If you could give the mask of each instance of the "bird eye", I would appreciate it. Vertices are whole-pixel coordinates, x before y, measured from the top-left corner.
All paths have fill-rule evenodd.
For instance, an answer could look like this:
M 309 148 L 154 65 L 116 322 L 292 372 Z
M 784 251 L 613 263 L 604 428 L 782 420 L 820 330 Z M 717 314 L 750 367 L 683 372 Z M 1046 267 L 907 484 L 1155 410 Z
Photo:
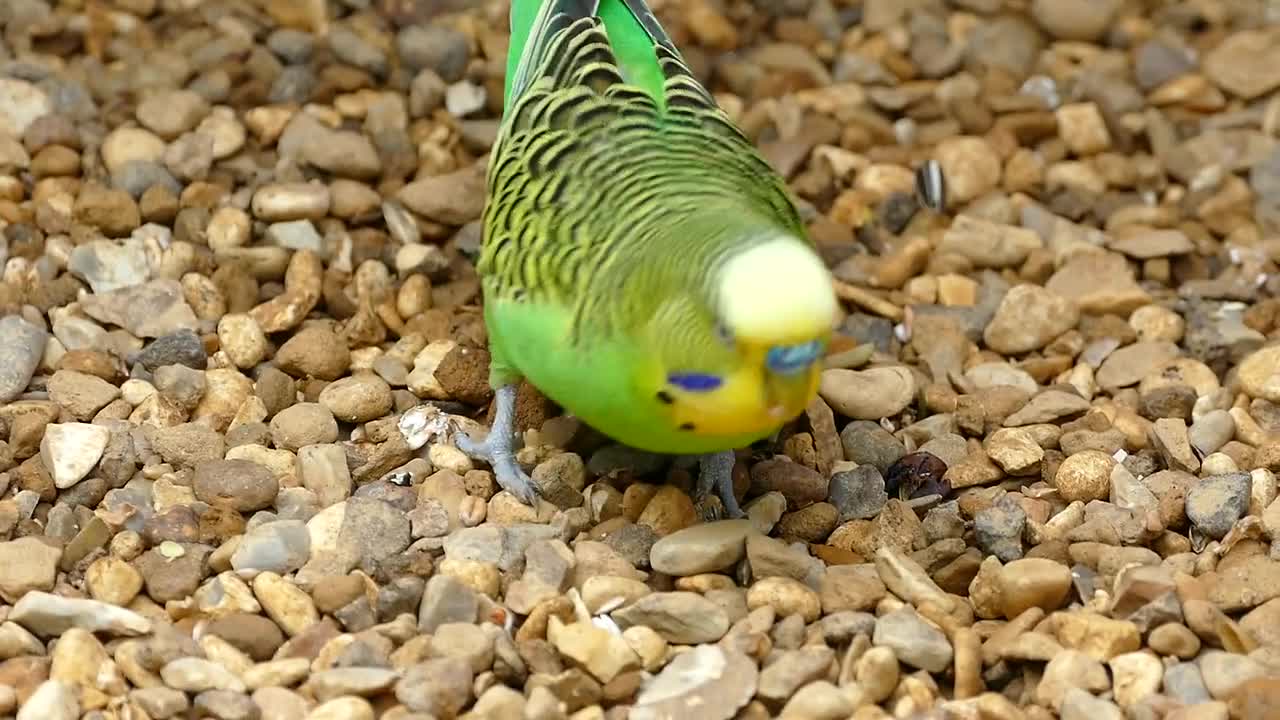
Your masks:
M 714 390 L 723 384 L 723 379 L 715 375 L 699 373 L 675 373 L 668 375 L 667 379 L 670 384 L 687 392 L 708 392 Z
M 796 345 L 782 346 L 773 346 L 766 355 L 766 364 L 771 371 L 781 374 L 791 374 L 805 369 L 812 365 L 820 356 L 822 351 L 822 343 L 816 340 Z
M 715 326 L 715 333 L 718 339 L 723 343 L 727 345 L 733 345 L 734 341 L 734 337 L 733 334 L 728 327 L 721 322 L 717 322 Z

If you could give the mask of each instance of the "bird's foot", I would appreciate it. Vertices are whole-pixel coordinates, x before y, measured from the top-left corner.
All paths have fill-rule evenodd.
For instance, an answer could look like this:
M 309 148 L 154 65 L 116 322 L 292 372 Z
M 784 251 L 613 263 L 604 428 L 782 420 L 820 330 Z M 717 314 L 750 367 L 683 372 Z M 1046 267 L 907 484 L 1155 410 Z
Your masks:
M 723 517 L 733 519 L 745 517 L 745 514 L 738 504 L 734 491 L 733 470 L 736 463 L 736 454 L 730 450 L 721 452 L 707 454 L 700 457 L 700 465 L 695 502 L 700 501 L 708 495 L 712 490 L 716 491 L 723 506 Z
M 496 392 L 496 409 L 493 424 L 487 438 L 479 443 L 463 432 L 454 433 L 454 442 L 462 452 L 472 458 L 483 460 L 491 466 L 498 484 L 526 505 L 535 506 L 539 497 L 535 484 L 515 460 L 516 438 L 514 425 L 515 415 L 516 385 L 512 384 L 499 388 Z

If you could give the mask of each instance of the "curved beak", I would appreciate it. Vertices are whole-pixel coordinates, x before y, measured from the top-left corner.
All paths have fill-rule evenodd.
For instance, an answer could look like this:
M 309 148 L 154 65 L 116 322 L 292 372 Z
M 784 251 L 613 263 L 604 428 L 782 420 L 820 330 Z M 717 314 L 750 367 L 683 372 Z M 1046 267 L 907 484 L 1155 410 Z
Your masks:
M 766 370 L 765 377 L 765 388 L 767 408 L 771 417 L 780 423 L 786 422 L 803 412 L 817 393 L 822 368 L 820 363 L 815 362 L 807 368 L 796 372 L 782 373 Z

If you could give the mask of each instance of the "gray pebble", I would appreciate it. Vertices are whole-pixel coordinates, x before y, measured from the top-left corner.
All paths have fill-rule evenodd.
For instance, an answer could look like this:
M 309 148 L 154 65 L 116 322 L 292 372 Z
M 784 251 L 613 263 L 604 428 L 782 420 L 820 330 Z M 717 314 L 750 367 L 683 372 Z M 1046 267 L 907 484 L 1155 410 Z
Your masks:
M 415 76 L 410 85 L 409 110 L 412 117 L 420 118 L 428 115 L 443 105 L 447 89 L 447 85 L 437 73 L 428 68 L 421 71 Z
M 835 473 L 830 480 L 827 499 L 839 510 L 839 522 L 844 523 L 850 520 L 874 518 L 881 512 L 888 499 L 883 476 L 875 466 L 866 464 L 849 471 Z
M 416 614 L 420 606 L 424 593 L 426 581 L 422 578 L 414 575 L 406 575 L 395 579 L 378 589 L 377 604 L 378 617 L 381 622 L 390 622 L 400 615 L 405 614 Z
M 974 517 L 974 530 L 978 546 L 985 552 L 994 556 L 1006 563 L 1023 557 L 1022 535 L 1027 519 L 1024 509 L 1010 496 L 1006 495 L 993 505 L 978 512 Z
M 842 610 L 825 616 L 819 621 L 825 641 L 833 647 L 841 646 L 851 641 L 856 635 L 864 634 L 869 636 L 874 633 L 876 622 L 876 616 L 870 613 L 850 610 Z
M 1280 204 L 1280 147 L 1270 153 L 1266 159 L 1253 165 L 1249 172 L 1249 178 L 1252 189 L 1259 196 L 1260 200 L 1269 206 Z
M 474 590 L 451 576 L 437 574 L 430 578 L 426 583 L 418 613 L 420 632 L 432 633 L 442 624 L 458 622 L 475 623 L 480 606 L 479 600 Z
M 648 570 L 650 561 L 650 551 L 659 538 L 653 530 L 646 525 L 630 523 L 611 533 L 604 539 L 604 543 L 611 548 L 638 569 Z
M 957 501 L 952 500 L 929 510 L 923 519 L 923 526 L 927 543 L 932 544 L 942 540 L 949 539 L 962 538 L 966 529 L 966 522 L 960 513 Z
M 37 86 L 48 95 L 52 107 L 51 111 L 59 115 L 63 115 L 75 120 L 92 120 L 97 118 L 99 109 L 90 92 L 81 82 L 69 78 L 64 72 L 45 78 L 39 82 Z
M 301 65 L 288 66 L 277 76 L 270 89 L 268 98 L 271 103 L 302 103 L 309 100 L 318 80 L 314 72 L 310 67 Z
M 451 657 L 439 657 L 410 666 L 396 686 L 395 697 L 411 710 L 441 717 L 453 717 L 471 701 L 474 676 L 473 670 L 467 659 Z
M 231 559 L 232 568 L 237 571 L 271 572 L 285 574 L 301 568 L 310 557 L 310 536 L 305 523 L 299 520 L 279 520 L 260 525 L 246 532 Z
M 375 499 L 391 505 L 404 513 L 409 513 L 418 506 L 417 489 L 415 485 L 401 485 L 384 479 L 358 486 L 352 494 L 355 498 Z
M 164 365 L 183 365 L 201 371 L 206 370 L 207 356 L 202 340 L 193 330 L 183 329 L 160 337 L 149 344 L 133 359 L 151 372 Z
M 414 25 L 404 29 L 397 35 L 397 47 L 402 62 L 413 71 L 428 69 L 433 70 L 447 82 L 455 82 L 461 79 L 470 59 L 469 43 L 465 35 L 453 29 L 437 25 Z
M 1192 446 L 1204 455 L 1212 454 L 1218 450 L 1234 437 L 1235 431 L 1235 421 L 1226 410 L 1212 410 L 1193 422 L 1188 432 L 1189 439 Z
M 6 403 L 18 397 L 27 387 L 44 353 L 45 345 L 48 333 L 44 328 L 34 325 L 15 315 L 0 318 L 0 403 Z
M 530 523 L 523 523 L 507 526 L 499 526 L 488 524 L 458 530 L 450 534 L 444 544 L 446 558 L 493 563 L 503 572 L 518 573 L 523 571 L 526 550 L 534 542 L 556 536 L 556 532 L 552 526 Z
M 852 422 L 843 429 L 840 436 L 846 459 L 861 464 L 870 464 L 877 468 L 883 475 L 891 465 L 906 454 L 906 447 L 876 422 L 863 420 Z
M 203 97 L 212 104 L 223 103 L 227 101 L 231 90 L 231 78 L 228 72 L 222 68 L 216 68 L 202 73 L 188 84 L 187 88 Z
M 944 633 L 927 622 L 909 605 L 879 617 L 872 637 L 874 645 L 892 648 L 899 659 L 904 664 L 934 673 L 943 672 L 953 659 L 953 650 Z
M 292 64 L 305 63 L 310 59 L 314 49 L 315 39 L 312 34 L 289 28 L 280 28 L 271 33 L 267 39 L 267 46 L 270 50 L 287 63 Z
M 176 195 L 181 193 L 182 186 L 169 170 L 161 164 L 145 160 L 132 160 L 120 167 L 112 176 L 111 181 L 114 188 L 126 191 L 136 200 L 149 188 L 154 185 L 160 185 L 164 186 Z
M 850 313 L 845 321 L 842 328 L 843 333 L 858 341 L 858 345 L 865 344 L 871 344 L 880 352 L 893 352 L 897 344 L 892 322 L 887 319 L 863 313 Z
M 309 488 L 301 487 L 283 488 L 276 497 L 275 504 L 279 511 L 279 515 L 282 520 L 297 520 L 305 523 L 317 514 L 321 509 L 316 493 Z
M 1219 302 L 1201 300 L 1189 305 L 1185 318 L 1186 326 L 1183 344 L 1190 356 L 1206 364 L 1220 376 L 1224 375 L 1231 366 L 1241 361 L 1245 356 L 1261 347 L 1267 338 L 1244 323 L 1244 312 L 1248 306 L 1239 302 Z
M 1195 527 L 1210 538 L 1219 539 L 1226 535 L 1235 522 L 1247 512 L 1252 485 L 1249 473 L 1232 473 L 1200 479 L 1191 485 L 1187 492 L 1185 506 L 1187 516 Z
M 339 545 L 350 548 L 359 553 L 361 562 L 366 566 L 372 566 L 402 552 L 409 546 L 411 539 L 411 522 L 404 512 L 389 503 L 374 498 L 352 497 L 347 502 L 346 511 L 339 537 Z
M 1196 70 L 1197 64 L 1194 53 L 1188 49 L 1171 44 L 1165 37 L 1148 41 L 1139 46 L 1134 58 L 1134 76 L 1137 83 L 1144 91 L 1149 91 L 1169 81 Z
M 325 249 L 323 239 L 309 220 L 303 219 L 291 221 L 274 223 L 268 226 L 264 237 L 272 244 L 294 250 L 308 250 L 318 253 L 323 253 Z
M 343 26 L 335 26 L 330 32 L 328 38 L 330 46 L 334 53 L 340 60 L 380 76 L 385 74 L 387 70 L 387 57 L 382 50 L 369 43 L 353 31 Z
M 156 718 L 166 718 L 178 716 L 189 709 L 189 702 L 185 693 L 171 688 L 159 687 L 133 689 L 129 694 L 129 699 L 136 703 L 150 716 Z
M 109 241 L 98 241 L 79 244 L 67 260 L 67 269 L 83 278 L 94 292 L 103 293 L 147 282 L 151 275 L 151 267 L 147 262 L 146 248 L 139 242 L 130 242 L 119 245 Z
M 213 689 L 202 692 L 195 696 L 193 705 L 200 715 L 218 718 L 222 720 L 254 720 L 259 717 L 259 710 L 257 706 L 246 694 L 232 690 Z
M 1174 699 L 1188 705 L 1192 705 L 1211 700 L 1199 668 L 1196 664 L 1188 662 L 1173 664 L 1165 670 L 1163 682 L 1164 692 Z

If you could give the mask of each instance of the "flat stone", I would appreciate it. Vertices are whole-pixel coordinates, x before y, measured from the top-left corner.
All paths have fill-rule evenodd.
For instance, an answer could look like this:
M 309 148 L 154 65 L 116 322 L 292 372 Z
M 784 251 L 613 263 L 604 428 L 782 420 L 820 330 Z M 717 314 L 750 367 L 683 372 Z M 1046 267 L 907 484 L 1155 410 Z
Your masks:
M 1112 390 L 1133 385 L 1154 372 L 1162 365 L 1181 356 L 1182 352 L 1175 343 L 1165 341 L 1145 341 L 1131 344 L 1115 351 L 1108 356 L 1096 373 L 1096 382 L 1104 389 Z
M 17 315 L 8 315 L 0 319 L 0 403 L 7 403 L 15 399 L 26 389 L 44 353 L 47 331 L 40 327 L 29 323 Z
M 1248 510 L 1252 481 L 1249 473 L 1235 473 L 1200 479 L 1189 487 L 1186 496 L 1186 512 L 1193 525 L 1208 537 L 1220 540 Z
M 0 77 L 0 132 L 4 132 L 16 138 L 20 138 L 32 123 L 52 111 L 52 103 L 46 92 L 37 86 L 23 80 L 12 77 Z
M 681 644 L 694 644 L 718 641 L 728 629 L 729 619 L 723 608 L 700 595 L 688 592 L 664 592 L 650 594 L 613 613 L 614 618 L 624 626 L 645 626 L 653 628 L 669 642 Z
M 874 566 L 870 564 L 836 565 L 828 567 L 821 580 L 818 588 L 823 612 L 827 616 L 846 611 L 871 611 L 887 595 L 887 589 L 881 580 Z
M 1197 660 L 1208 692 L 1214 699 L 1223 700 L 1229 699 L 1237 687 L 1249 680 L 1267 675 L 1267 669 L 1258 662 L 1247 656 L 1230 653 L 1219 650 L 1206 650 Z
M 1125 257 L 1117 253 L 1088 252 L 1076 254 L 1059 268 L 1045 284 L 1046 289 L 1060 296 L 1073 300 L 1082 313 L 1093 314 L 1113 314 L 1127 315 L 1137 308 L 1150 303 L 1150 296 L 1136 281 Z
M 944 633 L 929 623 L 910 607 L 903 607 L 878 618 L 872 640 L 875 645 L 892 648 L 902 663 L 934 673 L 940 673 L 948 667 L 953 657 L 953 650 Z
M 47 592 L 52 590 L 57 577 L 59 562 L 63 553 L 59 547 L 35 537 L 24 537 L 7 542 L 0 542 L 0 597 L 10 603 L 15 603 L 33 591 Z
M 677 577 L 720 571 L 735 564 L 744 557 L 746 537 L 752 532 L 751 522 L 745 519 L 734 519 L 696 525 L 672 533 L 658 540 L 650 550 L 650 563 L 654 570 Z
M 395 686 L 395 698 L 412 710 L 436 717 L 454 717 L 470 700 L 474 674 L 469 664 L 464 660 L 457 658 L 435 658 L 410 666 Z
M 1003 562 L 1011 562 L 1023 556 L 1022 536 L 1027 520 L 1026 511 L 1012 499 L 1007 496 L 994 505 L 975 514 L 973 527 L 977 544 L 984 552 L 996 556 Z
M 1256 555 L 1228 567 L 1224 566 L 1217 571 L 1215 581 L 1209 584 L 1209 600 L 1224 612 L 1234 612 L 1250 609 L 1280 596 L 1280 562 L 1266 556 Z
M 63 597 L 40 591 L 30 591 L 14 604 L 8 619 L 44 637 L 56 636 L 75 626 L 96 633 L 104 633 L 122 636 L 135 636 L 150 632 L 152 625 L 150 620 L 130 610 L 94 600 Z
M 243 692 L 247 689 L 242 680 L 229 670 L 220 664 L 206 659 L 194 657 L 182 657 L 166 663 L 160 670 L 160 676 L 168 687 L 189 692 L 197 693 L 209 690 L 229 690 Z
M 740 652 L 724 649 L 715 645 L 701 645 L 687 652 L 677 654 L 638 695 L 629 713 L 630 720 L 661 720 L 683 716 L 692 700 L 704 705 L 698 716 L 712 720 L 730 720 L 752 697 L 757 690 L 758 671 L 755 662 Z
M 1091 403 L 1077 394 L 1059 390 L 1047 390 L 1036 395 L 1021 408 L 1007 417 L 1002 425 L 1011 428 L 1050 422 L 1081 413 L 1089 409 Z
M 1011 288 L 999 305 L 991 321 L 984 330 L 983 339 L 989 348 L 1006 355 L 1015 355 L 1038 350 L 1049 344 L 1053 339 L 1076 326 L 1080 314 L 1073 302 L 1036 285 L 1024 284 Z
M 1046 665 L 1041 679 L 1035 690 L 1035 698 L 1037 702 L 1048 707 L 1055 708 L 1061 705 L 1070 690 L 1079 689 L 1091 692 L 1101 692 L 1111 688 L 1111 680 L 1104 665 L 1095 658 L 1081 652 L 1068 649 L 1057 654 Z
M 105 426 L 83 423 L 61 423 L 49 425 L 46 429 L 40 448 L 41 459 L 53 478 L 55 486 L 60 489 L 72 487 L 88 475 L 102 457 L 111 437 L 110 430 Z
M 1104 699 L 1098 698 L 1079 688 L 1071 688 L 1065 693 L 1060 711 L 1060 720 L 1124 720 L 1124 715 L 1122 711 L 1116 704 Z
M 790 699 L 802 685 L 824 678 L 835 658 L 835 652 L 827 647 L 809 647 L 790 651 L 784 651 L 760 673 L 757 692 L 759 697 L 776 702 L 784 702 Z
M 640 669 L 640 659 L 628 644 L 624 638 L 592 624 L 580 622 L 565 625 L 553 617 L 548 628 L 547 639 L 565 657 L 584 667 L 594 678 L 603 683 L 611 682 L 622 673 Z
M 53 678 L 41 683 L 25 702 L 17 714 L 16 720 L 77 720 L 80 716 L 80 705 L 75 686 Z
M 1239 31 L 1229 36 L 1204 56 L 1203 69 L 1211 80 L 1220 87 L 1244 99 L 1252 99 L 1263 95 L 1280 86 L 1280 51 L 1277 47 L 1274 33 L 1260 29 Z
M 282 574 L 300 569 L 310 557 L 311 538 L 304 523 L 299 520 L 281 520 L 254 526 L 243 535 L 231 558 L 231 567 L 237 571 L 268 571 Z
M 1118 655 L 1138 650 L 1140 646 L 1140 636 L 1134 623 L 1108 618 L 1096 613 L 1085 611 L 1074 611 L 1056 614 L 1056 635 L 1060 643 L 1065 647 L 1082 651 L 1104 662 Z
M 399 678 L 399 673 L 393 669 L 373 667 L 339 667 L 313 673 L 308 679 L 306 685 L 315 694 L 316 698 L 322 702 L 345 695 L 374 696 L 390 689 Z
M 98 295 L 88 295 L 81 301 L 84 312 L 95 320 L 120 326 L 136 336 L 146 338 L 157 338 L 182 330 L 195 330 L 198 326 L 198 321 L 193 311 L 186 301 L 179 282 L 171 279 L 157 279 L 141 284 Z

